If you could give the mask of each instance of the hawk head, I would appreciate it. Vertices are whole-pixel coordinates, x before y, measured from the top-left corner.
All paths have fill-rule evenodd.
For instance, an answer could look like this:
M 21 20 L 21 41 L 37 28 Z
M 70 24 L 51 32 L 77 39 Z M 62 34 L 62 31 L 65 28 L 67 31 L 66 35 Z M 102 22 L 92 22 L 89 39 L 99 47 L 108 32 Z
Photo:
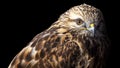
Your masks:
M 81 4 L 83 5 L 79 5 L 74 7 L 70 9 L 60 16 L 60 17 L 57 22 L 54 22 L 60 27 L 65 27 L 69 29 L 70 30 L 74 30 L 78 32 L 79 32 L 80 35 L 90 36 L 92 37 L 96 36 L 100 36 L 104 34 L 105 28 L 104 30 L 104 25 L 103 21 L 104 23 L 102 12 L 98 9 L 92 6 L 85 4 Z

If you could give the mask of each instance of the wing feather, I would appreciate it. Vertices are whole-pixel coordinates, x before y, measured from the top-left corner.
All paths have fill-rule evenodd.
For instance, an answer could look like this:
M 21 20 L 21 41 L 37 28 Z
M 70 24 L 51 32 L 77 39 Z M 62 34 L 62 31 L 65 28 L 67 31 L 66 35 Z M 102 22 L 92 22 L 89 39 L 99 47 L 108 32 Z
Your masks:
M 29 44 L 27 47 L 23 48 L 23 50 L 17 55 L 16 56 L 13 60 L 9 67 L 10 68 L 30 68 L 28 67 L 35 68 L 65 68 L 74 67 L 75 65 L 75 61 L 77 62 L 79 57 L 78 57 L 80 54 L 80 49 L 78 43 L 75 43 L 77 42 L 71 40 L 71 36 L 69 34 L 65 34 L 58 36 L 60 35 L 54 34 L 49 35 L 42 37 L 40 36 L 43 34 L 39 34 L 41 35 L 38 35 L 34 38 L 33 39 Z

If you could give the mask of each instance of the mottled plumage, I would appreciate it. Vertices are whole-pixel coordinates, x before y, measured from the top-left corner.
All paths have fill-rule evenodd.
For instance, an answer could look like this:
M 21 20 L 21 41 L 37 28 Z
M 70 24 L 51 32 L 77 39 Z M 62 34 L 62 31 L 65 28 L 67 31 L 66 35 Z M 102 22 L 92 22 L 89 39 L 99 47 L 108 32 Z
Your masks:
M 16 55 L 10 64 L 8 68 L 103 68 L 105 60 L 106 51 L 109 45 L 109 42 L 106 34 L 104 20 L 102 14 L 100 10 L 92 6 L 85 4 L 81 4 L 83 5 L 80 5 L 73 7 L 61 15 L 59 19 L 55 22 L 46 30 L 40 33 L 36 36 L 33 39 L 26 47 L 22 49 L 22 51 Z

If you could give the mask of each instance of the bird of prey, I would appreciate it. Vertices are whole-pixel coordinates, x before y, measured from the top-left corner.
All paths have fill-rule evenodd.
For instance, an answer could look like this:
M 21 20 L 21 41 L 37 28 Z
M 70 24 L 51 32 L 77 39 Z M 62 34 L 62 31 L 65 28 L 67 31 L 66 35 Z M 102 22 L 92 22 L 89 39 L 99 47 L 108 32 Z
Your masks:
M 106 52 L 107 49 L 109 45 L 109 43 L 105 27 L 105 24 L 102 12 L 99 9 L 87 4 L 80 4 L 82 5 L 78 5 L 71 8 L 61 15 L 60 16 L 57 21 L 54 22 L 49 28 L 42 32 L 36 35 L 27 46 L 22 49 L 14 58 L 8 67 L 9 68 L 103 68 L 105 60 Z

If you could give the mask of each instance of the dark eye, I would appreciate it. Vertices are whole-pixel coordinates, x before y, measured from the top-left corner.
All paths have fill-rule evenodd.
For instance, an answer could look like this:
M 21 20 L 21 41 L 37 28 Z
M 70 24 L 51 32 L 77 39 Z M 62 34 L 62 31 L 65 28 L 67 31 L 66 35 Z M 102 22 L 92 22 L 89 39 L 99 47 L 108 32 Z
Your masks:
M 79 18 L 74 20 L 76 21 L 75 22 L 79 25 L 80 25 L 84 22 Z

